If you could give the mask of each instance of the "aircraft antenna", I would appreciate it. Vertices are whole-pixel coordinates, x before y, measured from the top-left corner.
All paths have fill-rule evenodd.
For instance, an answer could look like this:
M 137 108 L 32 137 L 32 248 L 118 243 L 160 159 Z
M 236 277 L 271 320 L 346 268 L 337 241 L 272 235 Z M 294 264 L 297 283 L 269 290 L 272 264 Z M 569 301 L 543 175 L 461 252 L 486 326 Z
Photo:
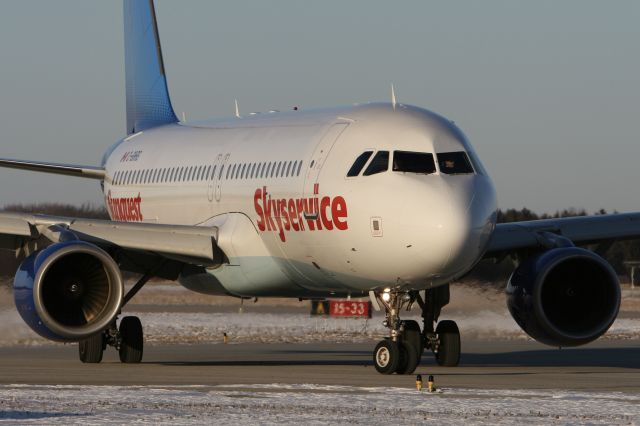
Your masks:
M 186 122 L 187 121 L 186 118 L 186 114 L 183 110 L 182 115 L 182 122 Z
M 240 118 L 239 108 L 237 99 L 235 99 L 235 116 L 238 118 Z
M 395 112 L 396 106 L 396 97 L 393 82 L 391 85 L 391 97 L 392 105 Z

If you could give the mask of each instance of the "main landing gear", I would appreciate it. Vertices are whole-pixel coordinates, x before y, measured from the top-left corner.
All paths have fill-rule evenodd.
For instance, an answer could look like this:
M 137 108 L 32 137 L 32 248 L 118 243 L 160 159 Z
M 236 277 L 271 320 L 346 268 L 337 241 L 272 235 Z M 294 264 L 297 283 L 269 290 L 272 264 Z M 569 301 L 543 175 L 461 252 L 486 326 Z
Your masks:
M 397 291 L 392 289 L 371 294 L 386 311 L 386 318 L 383 324 L 390 330 L 390 337 L 379 342 L 374 349 L 373 357 L 374 365 L 377 371 L 383 374 L 410 374 L 414 372 L 420 362 L 424 349 L 428 347 L 432 351 L 438 364 L 442 366 L 458 366 L 460 355 L 460 337 L 458 327 L 454 321 L 446 320 L 438 322 L 434 331 L 434 323 L 438 320 L 441 310 L 449 301 L 449 285 L 426 290 L 424 299 L 418 291 Z M 401 320 L 399 314 L 402 309 L 409 311 L 416 302 L 422 308 L 423 326 L 422 332 L 418 323 L 412 320 Z
M 143 355 L 143 331 L 141 322 L 139 318 L 134 316 L 125 316 L 120 322 L 119 328 L 116 325 L 116 317 L 109 328 L 93 335 L 86 339 L 79 342 L 79 358 L 84 363 L 101 363 L 104 351 L 108 346 L 112 346 L 118 350 L 120 361 L 124 363 L 140 363 Z M 146 274 L 129 291 L 124 297 L 122 307 L 142 288 L 151 277 L 151 274 Z

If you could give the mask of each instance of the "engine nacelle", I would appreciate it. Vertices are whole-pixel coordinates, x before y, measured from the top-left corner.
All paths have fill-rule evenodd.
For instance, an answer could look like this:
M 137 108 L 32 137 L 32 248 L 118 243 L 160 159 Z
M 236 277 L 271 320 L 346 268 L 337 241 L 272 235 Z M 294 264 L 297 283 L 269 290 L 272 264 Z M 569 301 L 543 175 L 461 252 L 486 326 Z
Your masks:
M 509 311 L 521 328 L 534 339 L 542 343 L 554 346 L 577 346 L 593 341 L 605 333 L 613 323 L 619 311 L 621 292 L 617 275 L 611 266 L 601 257 L 590 251 L 575 247 L 553 249 L 528 259 L 519 265 L 510 278 L 506 291 Z
M 51 340 L 67 342 L 82 340 L 108 327 L 118 314 L 123 297 L 124 287 L 119 267 L 107 253 L 93 244 L 80 241 L 67 241 L 53 244 L 28 256 L 19 267 L 14 280 L 14 296 L 17 309 L 24 320 L 36 333 Z

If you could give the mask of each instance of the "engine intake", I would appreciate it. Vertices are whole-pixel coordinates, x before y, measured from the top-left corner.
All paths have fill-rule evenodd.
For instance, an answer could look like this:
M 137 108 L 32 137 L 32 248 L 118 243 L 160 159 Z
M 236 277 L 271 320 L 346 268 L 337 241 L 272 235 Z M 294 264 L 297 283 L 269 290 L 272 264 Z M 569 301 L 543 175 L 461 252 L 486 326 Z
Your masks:
M 67 241 L 56 243 L 30 255 L 21 263 L 14 280 L 14 296 L 17 309 L 24 320 L 35 332 L 48 339 L 60 341 L 79 341 L 108 327 L 118 314 L 123 296 L 124 288 L 119 267 L 107 253 L 95 245 L 80 241 Z
M 605 333 L 613 323 L 618 314 L 621 296 L 620 285 L 615 271 L 604 259 L 592 252 L 581 248 L 571 247 L 553 249 L 528 259 L 521 263 L 511 276 L 506 290 L 508 308 L 514 319 L 524 331 L 539 342 L 554 346 L 577 346 L 593 341 Z

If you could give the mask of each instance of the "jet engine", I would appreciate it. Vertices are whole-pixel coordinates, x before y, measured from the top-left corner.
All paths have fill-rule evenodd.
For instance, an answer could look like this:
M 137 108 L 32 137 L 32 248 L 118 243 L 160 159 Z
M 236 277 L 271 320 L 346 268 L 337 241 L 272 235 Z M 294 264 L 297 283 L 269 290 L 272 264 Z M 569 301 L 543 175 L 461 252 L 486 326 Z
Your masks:
M 123 296 L 124 288 L 119 267 L 107 253 L 95 245 L 85 242 L 75 240 L 55 243 L 30 255 L 21 263 L 14 280 L 14 296 L 17 309 L 24 320 L 36 333 L 48 339 L 65 342 L 78 341 L 86 338 L 108 327 L 118 314 Z
M 619 311 L 621 293 L 619 281 L 613 268 L 602 258 L 593 252 L 577 247 L 554 248 L 521 262 L 510 278 L 506 290 L 508 307 L 511 314 L 520 327 L 533 338 L 542 343 L 554 346 L 577 346 L 593 341 L 605 333 L 613 323 Z

